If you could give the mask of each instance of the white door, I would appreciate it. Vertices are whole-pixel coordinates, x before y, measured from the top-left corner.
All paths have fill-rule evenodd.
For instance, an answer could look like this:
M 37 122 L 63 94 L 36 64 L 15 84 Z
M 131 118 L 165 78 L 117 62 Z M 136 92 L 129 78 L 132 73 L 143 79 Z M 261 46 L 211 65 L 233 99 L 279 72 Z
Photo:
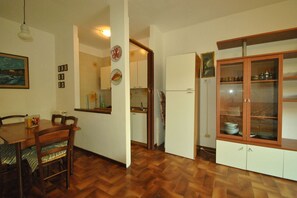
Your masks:
M 167 57 L 166 62 L 166 90 L 194 90 L 195 88 L 195 63 L 196 57 L 195 53 L 189 53 L 191 54 L 186 54 L 174 56 L 171 56 Z
M 293 180 L 297 181 L 297 152 L 295 151 L 291 151 L 285 150 L 284 153 L 284 178 Z
M 284 162 L 283 155 L 283 150 L 265 147 L 256 146 L 252 145 L 248 145 L 247 150 L 247 170 L 257 172 L 274 176 L 281 177 L 283 176 L 283 160 Z
M 194 155 L 195 143 L 194 121 L 195 115 L 194 117 L 195 104 L 194 106 L 195 92 L 193 91 L 166 91 L 166 115 L 165 148 L 165 152 L 192 159 L 196 158 Z
M 225 165 L 233 167 L 242 169 L 246 169 L 246 146 L 247 145 L 238 143 L 223 141 L 217 140 L 216 143 L 216 163 Z

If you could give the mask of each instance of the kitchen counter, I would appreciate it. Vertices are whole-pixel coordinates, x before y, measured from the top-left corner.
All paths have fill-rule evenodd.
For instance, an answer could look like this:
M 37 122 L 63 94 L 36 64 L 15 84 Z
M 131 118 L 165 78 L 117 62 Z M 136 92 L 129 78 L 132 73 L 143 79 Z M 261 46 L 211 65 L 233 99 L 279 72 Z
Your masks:
M 147 108 L 143 108 L 143 109 L 139 107 L 131 107 L 131 112 L 138 113 L 147 113 Z
M 74 110 L 78 111 L 89 112 L 98 113 L 111 114 L 111 110 L 113 109 L 109 108 L 100 108 L 88 109 L 82 108 L 78 108 Z M 147 113 L 147 108 L 143 108 L 143 109 L 139 107 L 131 107 L 130 111 L 134 113 Z
M 90 109 L 78 108 L 80 109 L 75 109 L 75 111 L 76 111 L 91 112 L 96 113 L 111 114 L 111 108 L 98 108 Z

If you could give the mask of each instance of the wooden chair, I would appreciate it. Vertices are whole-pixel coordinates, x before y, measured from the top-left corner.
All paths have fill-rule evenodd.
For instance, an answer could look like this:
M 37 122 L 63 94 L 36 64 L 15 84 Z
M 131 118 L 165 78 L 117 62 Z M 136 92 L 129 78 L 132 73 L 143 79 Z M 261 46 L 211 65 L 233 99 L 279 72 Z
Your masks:
M 63 125 L 64 122 L 64 118 L 66 117 L 60 114 L 53 114 L 52 117 L 51 121 L 54 123 L 62 123 Z
M 70 125 L 74 126 L 72 127 L 77 127 L 78 120 L 79 119 L 73 116 L 65 116 L 63 120 L 63 124 Z M 73 174 L 74 164 L 73 166 L 74 162 L 73 164 L 74 156 L 74 147 L 73 149 L 74 141 L 74 137 L 76 136 L 73 136 L 72 142 L 73 141 L 71 145 L 72 145 L 71 150 L 71 170 L 70 168 L 71 172 L 70 171 L 71 175 Z
M 3 117 L 0 117 L 0 127 L 4 124 L 3 122 L 4 120 L 8 120 L 11 119 L 9 120 L 23 119 L 27 116 L 27 114 L 25 115 L 11 115 Z
M 70 165 L 71 151 L 74 133 L 72 125 L 64 125 L 58 126 L 53 128 L 45 129 L 39 132 L 40 133 L 35 133 L 35 139 L 37 156 L 39 173 L 40 178 L 41 182 L 41 188 L 44 196 L 46 192 L 45 185 L 45 181 L 51 178 L 59 175 L 65 173 L 66 175 L 66 188 L 68 189 L 69 185 L 70 169 Z M 61 162 L 61 158 L 65 160 L 62 166 L 62 170 L 51 175 L 45 176 L 44 171 L 45 168 L 50 165 L 57 162 Z M 66 141 L 67 143 L 65 146 L 57 147 L 56 144 Z
M 62 122 L 63 124 L 70 125 L 71 124 L 75 127 L 77 127 L 78 118 L 77 118 L 73 116 L 64 116 L 64 118 Z

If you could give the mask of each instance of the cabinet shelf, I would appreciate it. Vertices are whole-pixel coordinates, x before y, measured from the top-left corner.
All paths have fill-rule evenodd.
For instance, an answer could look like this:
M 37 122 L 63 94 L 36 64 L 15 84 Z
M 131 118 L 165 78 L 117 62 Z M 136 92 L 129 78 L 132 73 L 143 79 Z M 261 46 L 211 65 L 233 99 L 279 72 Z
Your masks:
M 275 116 L 253 116 L 252 114 L 251 118 L 260 119 L 272 119 L 277 120 L 277 117 Z
M 223 82 L 222 81 L 219 83 L 224 84 L 241 84 L 244 82 L 242 81 L 237 81 Z
M 276 79 L 272 79 L 270 80 L 251 80 L 251 83 L 265 83 L 278 82 L 278 80 Z
M 297 80 L 297 76 L 286 76 L 288 77 L 283 77 L 283 79 L 284 81 Z
M 262 43 L 278 41 L 284 40 L 297 38 L 297 28 L 292 28 L 288 29 L 258 34 L 247 36 L 239 37 L 237 38 L 220 41 L 216 42 L 219 50 L 233 48 L 237 47 L 241 47 L 243 44 L 243 42 L 246 42 L 247 46 L 250 45 L 260 44 Z
M 230 115 L 226 114 L 222 114 L 219 116 L 230 117 L 243 117 L 240 115 Z
M 283 102 L 297 102 L 297 97 L 295 98 L 283 98 Z

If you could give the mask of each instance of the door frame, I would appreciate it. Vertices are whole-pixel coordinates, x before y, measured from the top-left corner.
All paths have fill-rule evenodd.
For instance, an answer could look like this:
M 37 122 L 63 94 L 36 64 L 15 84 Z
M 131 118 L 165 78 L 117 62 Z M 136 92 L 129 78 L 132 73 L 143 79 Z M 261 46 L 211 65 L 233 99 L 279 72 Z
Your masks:
M 147 63 L 148 67 L 147 78 L 147 99 L 148 103 L 147 112 L 147 149 L 151 150 L 154 149 L 154 51 L 135 40 L 130 38 L 129 41 L 133 44 L 144 50 L 148 53 L 147 56 Z

